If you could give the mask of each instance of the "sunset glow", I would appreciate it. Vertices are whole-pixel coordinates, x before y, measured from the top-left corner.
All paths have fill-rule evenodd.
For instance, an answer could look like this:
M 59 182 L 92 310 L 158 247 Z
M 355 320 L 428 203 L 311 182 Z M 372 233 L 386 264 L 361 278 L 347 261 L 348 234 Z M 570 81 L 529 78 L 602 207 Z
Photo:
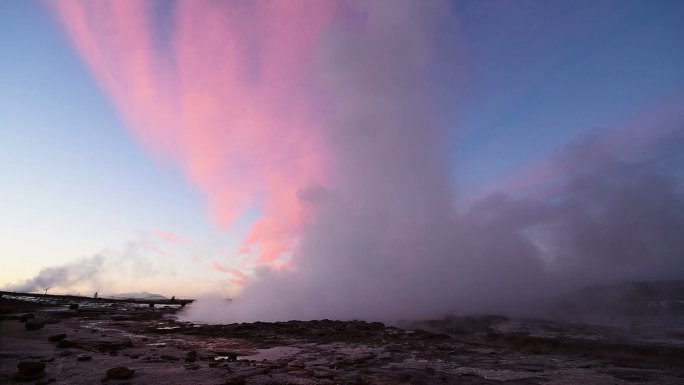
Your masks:
M 192 296 L 235 297 L 241 320 L 292 317 L 369 317 L 377 315 L 439 314 L 445 307 L 484 311 L 538 295 L 587 285 L 645 279 L 671 279 L 684 271 L 677 228 L 682 224 L 682 151 L 684 98 L 683 7 L 679 2 L 619 1 L 532 2 L 441 0 L 312 1 L 308 0 L 202 1 L 27 0 L 0 5 L 0 127 L 0 155 L 2 228 L 0 286 L 11 290 L 79 292 L 153 291 Z

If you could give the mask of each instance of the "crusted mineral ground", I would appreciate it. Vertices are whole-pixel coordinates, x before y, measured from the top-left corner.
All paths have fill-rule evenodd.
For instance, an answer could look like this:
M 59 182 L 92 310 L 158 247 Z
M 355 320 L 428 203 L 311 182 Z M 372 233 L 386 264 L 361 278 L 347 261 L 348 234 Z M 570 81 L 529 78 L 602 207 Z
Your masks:
M 34 304 L 4 298 L 2 302 L 0 383 L 65 384 L 290 384 L 568 384 L 684 384 L 684 337 L 679 320 L 633 320 L 629 323 L 612 326 L 531 319 L 511 319 L 499 316 L 454 317 L 441 320 L 405 323 L 398 327 L 359 321 L 303 321 L 218 325 L 200 325 L 176 321 L 175 315 L 178 309 L 139 307 L 122 304 L 82 304 L 77 308 Z M 41 328 L 28 330 L 25 323 L 29 321 L 45 324 Z M 38 362 L 46 365 L 23 364 L 21 375 L 17 365 L 22 362 Z

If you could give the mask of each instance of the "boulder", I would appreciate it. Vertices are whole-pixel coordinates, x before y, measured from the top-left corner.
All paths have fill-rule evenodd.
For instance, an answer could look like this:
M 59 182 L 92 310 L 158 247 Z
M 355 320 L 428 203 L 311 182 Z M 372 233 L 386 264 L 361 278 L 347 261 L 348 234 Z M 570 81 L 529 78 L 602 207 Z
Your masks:
M 25 322 L 25 329 L 28 330 L 37 330 L 41 329 L 45 326 L 45 322 L 35 319 L 31 319 Z
M 106 378 L 109 379 L 127 379 L 132 377 L 135 371 L 123 366 L 122 367 L 118 367 L 110 368 L 106 373 Z
M 29 361 L 22 361 L 17 364 L 17 368 L 18 372 L 14 375 L 14 379 L 18 381 L 30 381 L 35 380 L 40 378 L 44 375 L 44 371 L 46 364 L 41 362 Z
M 32 374 L 41 373 L 45 370 L 46 364 L 41 362 L 31 361 L 22 361 L 17 364 L 17 368 L 19 373 L 24 375 L 28 375 Z

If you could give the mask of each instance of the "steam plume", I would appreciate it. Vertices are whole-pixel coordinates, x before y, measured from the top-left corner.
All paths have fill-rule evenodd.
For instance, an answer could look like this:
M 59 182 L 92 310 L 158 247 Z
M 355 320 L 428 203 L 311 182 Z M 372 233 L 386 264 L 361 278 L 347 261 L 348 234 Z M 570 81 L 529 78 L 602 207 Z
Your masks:
M 138 3 L 58 3 L 57 12 L 80 54 L 128 123 L 133 135 L 154 154 L 168 157 L 183 170 L 189 182 L 206 195 L 215 222 L 225 227 L 254 205 L 261 214 L 240 250 L 253 252 L 245 263 L 257 271 L 238 298 L 222 311 L 209 300 L 191 306 L 187 318 L 218 321 L 240 321 L 324 318 L 395 320 L 399 318 L 440 316 L 447 313 L 520 309 L 537 301 L 540 296 L 598 280 L 665 278 L 682 274 L 684 245 L 677 235 L 684 226 L 681 178 L 672 162 L 682 148 L 681 118 L 669 127 L 670 139 L 622 160 L 609 149 L 610 137 L 575 145 L 552 160 L 553 175 L 538 187 L 542 195 L 495 193 L 481 198 L 464 211 L 456 211 L 443 133 L 435 121 L 427 75 L 434 55 L 436 35 L 449 8 L 447 2 L 302 2 L 287 2 L 287 9 L 279 9 L 280 2 L 234 3 L 180 2 L 172 14 L 173 35 L 160 42 L 154 38 L 158 32 L 147 9 Z
M 35 277 L 28 279 L 21 283 L 9 286 L 6 290 L 13 291 L 26 292 L 41 291 L 50 288 L 70 288 L 77 287 L 85 283 L 90 287 L 99 287 L 99 277 L 103 267 L 103 258 L 100 254 L 87 258 L 85 258 L 58 266 L 43 268 Z

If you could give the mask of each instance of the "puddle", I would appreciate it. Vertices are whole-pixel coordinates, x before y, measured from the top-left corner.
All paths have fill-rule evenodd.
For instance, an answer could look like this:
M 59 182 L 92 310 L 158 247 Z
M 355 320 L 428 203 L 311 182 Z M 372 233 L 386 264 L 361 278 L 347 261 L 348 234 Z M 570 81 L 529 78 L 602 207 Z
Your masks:
M 237 360 L 260 361 L 267 360 L 269 361 L 276 360 L 297 354 L 302 350 L 294 347 L 273 347 L 275 348 L 261 349 L 257 349 L 257 353 L 252 355 L 243 356 L 239 356 Z

